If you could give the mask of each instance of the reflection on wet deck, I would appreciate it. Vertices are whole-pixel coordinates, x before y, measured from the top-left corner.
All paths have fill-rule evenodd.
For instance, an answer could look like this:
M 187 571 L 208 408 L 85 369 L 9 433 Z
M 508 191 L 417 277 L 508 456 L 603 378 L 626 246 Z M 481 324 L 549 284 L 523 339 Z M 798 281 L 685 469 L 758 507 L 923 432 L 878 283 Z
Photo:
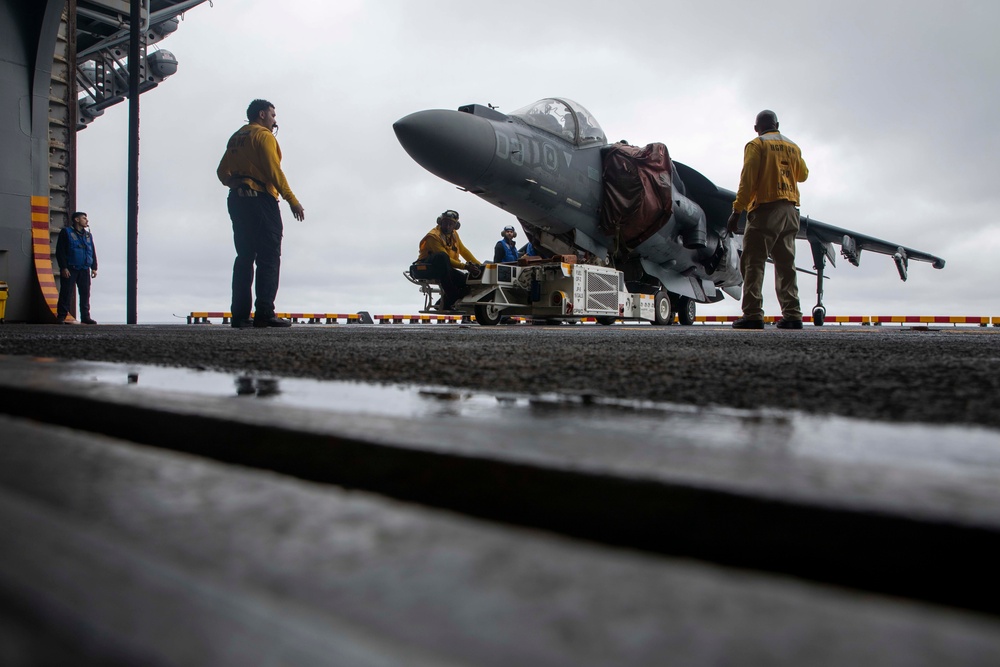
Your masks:
M 614 444 L 614 464 L 656 456 L 650 451 L 715 450 L 752 453 L 756 458 L 788 457 L 820 461 L 889 466 L 893 468 L 1000 477 L 1000 432 L 980 427 L 883 422 L 770 410 L 745 410 L 716 406 L 694 406 L 646 401 L 625 400 L 589 393 L 519 393 L 508 391 L 491 393 L 448 387 L 408 386 L 276 377 L 259 374 L 235 374 L 203 370 L 98 362 L 59 362 L 40 365 L 75 384 L 128 385 L 137 391 L 152 389 L 194 396 L 231 397 L 251 408 L 254 400 L 335 414 L 406 419 L 417 427 L 422 423 L 455 422 L 506 450 L 532 447 L 552 453 L 577 438 L 577 447 L 589 457 L 595 456 L 595 445 L 605 450 Z M 505 435 L 517 426 L 519 443 L 505 442 Z M 524 433 L 537 434 L 526 443 Z

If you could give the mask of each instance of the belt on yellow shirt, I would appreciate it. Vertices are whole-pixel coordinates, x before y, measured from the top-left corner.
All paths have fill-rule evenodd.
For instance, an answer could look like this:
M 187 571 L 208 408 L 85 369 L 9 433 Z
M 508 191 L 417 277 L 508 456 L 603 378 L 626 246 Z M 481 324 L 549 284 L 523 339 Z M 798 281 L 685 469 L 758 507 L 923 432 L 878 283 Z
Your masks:
M 231 189 L 231 194 L 234 194 L 239 197 L 257 197 L 263 194 L 246 186 L 240 186 Z

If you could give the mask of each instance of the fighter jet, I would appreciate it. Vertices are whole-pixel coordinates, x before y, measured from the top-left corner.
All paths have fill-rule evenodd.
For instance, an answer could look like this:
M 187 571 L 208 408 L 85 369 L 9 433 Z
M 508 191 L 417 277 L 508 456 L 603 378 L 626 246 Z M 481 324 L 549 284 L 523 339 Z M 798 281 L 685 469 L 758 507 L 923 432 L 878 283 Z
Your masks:
M 697 170 L 671 159 L 665 145 L 656 143 L 640 148 L 621 142 L 611 145 L 595 117 L 577 102 L 564 98 L 547 98 L 505 115 L 490 105 L 470 104 L 455 111 L 438 109 L 414 112 L 392 125 L 404 150 L 426 170 L 516 216 L 535 249 L 554 254 L 582 253 L 590 261 L 614 267 L 623 272 L 630 291 L 657 295 L 658 321 L 672 323 L 674 311 L 683 325 L 694 323 L 696 304 L 721 301 L 725 293 L 739 300 L 742 282 L 739 265 L 745 216 L 740 220 L 738 234 L 729 234 L 725 228 L 736 193 L 717 186 Z M 817 281 L 817 303 L 812 312 L 814 325 L 822 325 L 826 316 L 822 293 L 826 260 L 835 266 L 837 244 L 844 258 L 857 267 L 863 249 L 893 256 L 901 279 L 906 281 L 909 260 L 928 261 L 937 269 L 945 267 L 943 258 L 802 216 L 798 237 L 809 242 Z

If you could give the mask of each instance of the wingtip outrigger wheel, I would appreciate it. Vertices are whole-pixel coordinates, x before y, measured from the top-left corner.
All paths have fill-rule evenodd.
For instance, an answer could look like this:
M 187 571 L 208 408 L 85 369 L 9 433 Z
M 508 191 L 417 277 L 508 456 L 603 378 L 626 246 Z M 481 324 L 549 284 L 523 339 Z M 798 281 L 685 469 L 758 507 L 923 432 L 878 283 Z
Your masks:
M 826 314 L 826 310 L 824 306 L 820 303 L 813 308 L 812 312 L 813 324 L 816 326 L 823 326 L 825 319 Z
M 817 304 L 812 310 L 813 325 L 818 326 L 823 326 L 826 315 L 826 310 L 822 303 L 823 292 L 824 268 L 828 254 L 827 250 L 829 245 L 816 240 L 811 240 L 810 243 L 814 261 L 814 267 L 817 272 Z

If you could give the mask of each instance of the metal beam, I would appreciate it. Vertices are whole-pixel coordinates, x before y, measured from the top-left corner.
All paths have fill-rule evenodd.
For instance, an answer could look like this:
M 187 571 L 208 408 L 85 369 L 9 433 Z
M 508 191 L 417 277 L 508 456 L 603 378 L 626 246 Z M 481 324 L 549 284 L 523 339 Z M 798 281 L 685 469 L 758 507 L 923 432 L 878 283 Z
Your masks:
M 130 45 L 128 66 L 129 74 L 129 94 L 128 195 L 127 245 L 126 324 L 137 324 L 137 259 L 139 130 L 140 74 L 140 54 L 142 50 L 142 3 L 133 1 L 130 7 Z

